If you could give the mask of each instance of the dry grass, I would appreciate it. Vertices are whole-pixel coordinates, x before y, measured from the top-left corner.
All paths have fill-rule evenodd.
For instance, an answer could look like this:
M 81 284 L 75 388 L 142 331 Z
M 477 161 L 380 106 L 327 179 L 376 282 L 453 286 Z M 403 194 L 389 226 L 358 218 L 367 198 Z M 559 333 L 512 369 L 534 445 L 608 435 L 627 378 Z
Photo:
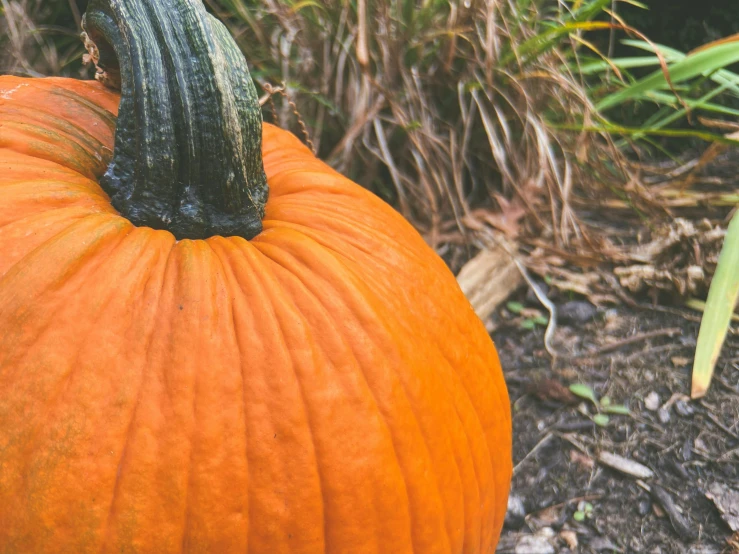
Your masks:
M 39 77 L 48 75 L 89 76 L 89 72 L 79 63 L 84 50 L 79 38 L 79 30 L 81 14 L 74 0 L 0 0 L 0 73 L 19 74 Z
M 615 186 L 626 181 L 620 154 L 604 136 L 553 131 L 550 123 L 581 125 L 593 111 L 580 76 L 561 70 L 564 63 L 572 58 L 574 40 L 551 30 L 585 21 L 591 16 L 570 10 L 567 3 L 488 0 L 436 1 L 321 2 L 207 0 L 230 25 L 262 83 L 283 84 L 306 123 L 316 151 L 339 169 L 392 202 L 425 234 L 431 244 L 443 252 L 448 245 L 472 242 L 488 229 L 515 236 L 537 236 L 561 248 L 588 242 L 587 232 L 578 221 L 575 205 L 604 193 L 603 182 Z M 282 101 L 275 110 L 279 123 L 285 127 L 295 121 L 292 106 Z

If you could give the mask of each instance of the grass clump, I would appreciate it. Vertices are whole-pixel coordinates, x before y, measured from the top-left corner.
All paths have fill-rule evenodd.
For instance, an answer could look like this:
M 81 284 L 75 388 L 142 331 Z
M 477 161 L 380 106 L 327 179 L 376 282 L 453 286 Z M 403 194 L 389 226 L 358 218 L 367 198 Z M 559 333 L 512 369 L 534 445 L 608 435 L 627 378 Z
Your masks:
M 81 19 L 80 9 L 74 0 L 0 0 L 0 73 L 20 74 L 38 77 L 53 75 L 62 75 L 79 77 L 91 75 L 80 63 L 84 49 L 79 37 L 79 30 Z
M 725 69 L 739 62 L 739 35 L 707 44 L 695 51 L 685 54 L 669 47 L 640 40 L 624 40 L 623 44 L 636 50 L 640 55 L 605 60 L 587 60 L 578 68 L 583 75 L 597 75 L 602 85 L 594 88 L 593 96 L 605 91 L 595 105 L 599 113 L 627 120 L 638 114 L 642 116 L 637 125 L 614 125 L 603 118 L 604 130 L 642 140 L 655 147 L 651 137 L 693 138 L 713 143 L 735 145 L 739 144 L 735 137 L 716 134 L 715 129 L 731 128 L 730 121 L 739 118 L 739 110 L 731 105 L 739 105 L 739 74 Z M 647 74 L 641 77 L 631 72 L 647 70 Z M 727 118 L 729 122 L 708 119 L 717 117 Z M 679 129 L 674 127 L 675 122 L 683 125 Z
M 469 241 L 488 227 L 512 235 L 539 236 L 559 246 L 584 238 L 572 205 L 579 192 L 593 199 L 586 186 L 622 180 L 619 153 L 610 147 L 606 138 L 585 133 L 579 136 L 555 130 L 550 123 L 578 126 L 592 117 L 592 106 L 580 75 L 563 67 L 573 56 L 577 33 L 608 27 L 594 20 L 611 1 L 567 2 L 466 0 L 458 1 L 333 1 L 207 0 L 211 7 L 230 25 L 261 83 L 282 84 L 305 121 L 316 151 L 338 169 L 397 205 L 425 234 L 434 247 Z M 278 102 L 276 113 L 280 125 L 290 125 L 294 110 L 288 103 Z

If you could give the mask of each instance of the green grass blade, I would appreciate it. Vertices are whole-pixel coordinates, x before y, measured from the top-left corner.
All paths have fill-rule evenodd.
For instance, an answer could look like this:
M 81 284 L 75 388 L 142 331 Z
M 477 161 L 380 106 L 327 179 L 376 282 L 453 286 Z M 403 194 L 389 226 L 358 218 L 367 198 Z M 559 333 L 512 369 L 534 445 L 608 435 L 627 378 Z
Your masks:
M 694 110 L 699 110 L 731 116 L 739 117 L 739 110 L 731 108 L 718 104 L 698 100 L 684 99 L 686 105 Z M 677 109 L 679 106 L 674 95 L 655 91 L 646 94 L 642 99 L 651 100 L 659 104 L 669 106 Z
M 685 302 L 685 307 L 689 308 L 693 310 L 698 311 L 702 313 L 706 311 L 706 302 L 702 300 L 696 298 L 690 297 Z M 730 321 L 734 322 L 739 323 L 739 313 L 736 311 L 739 310 L 739 304 L 733 314 Z M 733 200 L 732 205 L 739 203 L 739 195 L 735 195 Z
M 693 369 L 691 394 L 692 398 L 699 398 L 704 396 L 709 388 L 715 366 L 722 348 L 739 294 L 739 212 L 737 212 L 730 223 L 714 277 L 709 292 L 699 332 Z
M 594 392 L 592 388 L 587 385 L 580 383 L 575 383 L 570 385 L 569 390 L 575 395 L 581 398 L 591 401 L 594 405 L 598 406 L 599 404 Z
M 739 62 L 739 41 L 720 43 L 685 57 L 684 59 L 673 64 L 669 68 L 670 78 L 673 84 L 679 83 L 697 76 L 716 71 L 735 63 Z M 658 70 L 649 76 L 628 87 L 608 96 L 600 101 L 596 106 L 598 110 L 603 111 L 616 106 L 653 90 L 664 88 L 668 84 L 662 70 Z
M 714 81 L 720 85 L 724 85 L 734 94 L 739 96 L 739 75 L 725 69 L 721 69 L 707 75 Z M 686 55 L 679 51 L 660 44 L 655 45 L 659 49 L 664 58 L 670 63 L 679 61 L 685 59 Z M 655 52 L 654 46 L 644 41 L 632 40 L 625 40 L 621 42 L 626 45 L 653 53 Z
M 551 128 L 570 131 L 602 133 L 635 137 L 650 136 L 658 136 L 672 138 L 693 138 L 712 143 L 718 143 L 733 146 L 739 146 L 739 140 L 730 138 L 726 136 L 705 131 L 699 130 L 667 129 L 652 127 L 628 127 L 606 123 L 599 125 L 586 126 L 578 125 L 563 125 L 554 123 L 550 123 Z
M 670 108 L 663 107 L 663 109 L 656 113 L 645 122 L 642 126 L 643 129 L 649 129 L 654 133 L 655 130 L 661 129 L 687 115 L 687 111 L 683 106 L 666 115 L 662 112 Z M 709 104 L 709 100 L 725 91 L 727 87 L 723 85 L 710 91 L 701 98 L 694 100 L 689 100 L 683 99 L 686 104 L 693 109 L 705 109 L 711 111 L 705 106 L 711 106 L 715 104 Z M 665 93 L 664 96 L 671 98 L 677 108 L 677 101 L 674 96 Z M 635 139 L 640 139 L 644 136 L 637 133 L 631 136 Z M 646 95 L 650 97 L 661 93 L 653 91 Z M 716 105 L 718 110 L 726 109 L 727 110 L 731 109 Z
M 550 50 L 561 43 L 561 38 L 577 31 L 590 31 L 610 29 L 613 26 L 604 22 L 594 22 L 587 21 L 581 22 L 566 23 L 550 28 L 527 40 L 517 47 L 515 55 L 512 53 L 502 58 L 500 62 L 500 66 L 506 66 L 516 59 L 516 54 L 519 58 L 526 59 L 534 59 L 539 55 Z
M 580 22 L 588 20 L 600 14 L 605 8 L 609 8 L 612 4 L 612 0 L 591 0 L 593 1 L 586 2 L 566 19 Z
M 653 53 L 658 49 L 663 56 L 667 59 L 673 58 L 677 60 L 685 59 L 686 55 L 683 52 L 665 45 L 657 43 L 650 43 L 640 40 L 626 39 L 621 41 L 622 44 Z
M 639 56 L 637 57 L 620 58 L 610 59 L 611 63 L 600 61 L 587 62 L 582 64 L 577 68 L 581 74 L 585 75 L 601 73 L 610 69 L 614 66 L 620 69 L 627 69 L 659 66 L 659 59 L 655 56 Z M 675 62 L 679 59 L 665 55 L 665 59 L 669 62 Z M 575 69 L 576 65 L 571 67 Z

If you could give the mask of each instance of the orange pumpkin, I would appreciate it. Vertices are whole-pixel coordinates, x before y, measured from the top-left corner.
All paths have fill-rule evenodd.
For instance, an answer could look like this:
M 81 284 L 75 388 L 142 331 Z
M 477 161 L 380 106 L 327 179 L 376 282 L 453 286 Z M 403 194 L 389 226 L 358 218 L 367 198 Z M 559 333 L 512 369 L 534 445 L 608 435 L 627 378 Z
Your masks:
M 119 96 L 99 83 L 60 79 L 0 78 L 0 552 L 41 554 L 103 552 L 168 553 L 492 553 L 502 526 L 511 472 L 511 432 L 508 399 L 495 347 L 447 268 L 410 225 L 385 203 L 320 162 L 292 135 L 268 124 L 252 142 L 263 161 L 270 193 L 256 237 L 177 238 L 168 230 L 134 225 L 110 204 L 119 192 L 109 186 L 120 149 L 140 148 L 153 133 L 136 127 L 115 131 Z M 189 42 L 229 60 L 234 52 L 208 38 L 223 35 L 196 0 L 92 0 L 87 32 L 123 55 L 104 23 L 113 21 L 123 36 L 138 26 L 120 6 L 144 6 L 150 24 L 193 30 L 188 21 L 197 20 L 202 40 Z M 138 117 L 152 99 L 135 96 L 147 87 L 146 78 L 121 65 L 124 107 Z M 183 165 L 175 163 L 167 194 L 214 183 L 182 183 Z M 184 136 L 178 122 L 168 141 Z M 141 202 L 154 197 L 148 188 Z

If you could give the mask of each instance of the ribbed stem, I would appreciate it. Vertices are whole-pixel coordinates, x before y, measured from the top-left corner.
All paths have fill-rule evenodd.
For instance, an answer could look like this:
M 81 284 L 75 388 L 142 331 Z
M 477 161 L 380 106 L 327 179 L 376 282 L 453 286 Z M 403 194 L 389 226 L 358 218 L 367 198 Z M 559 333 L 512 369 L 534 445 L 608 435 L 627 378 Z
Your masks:
M 225 27 L 206 12 L 201 0 L 91 0 L 83 22 L 87 37 L 97 51 L 95 56 L 99 71 L 107 76 L 109 82 L 120 80 L 121 97 L 113 160 L 101 182 L 116 209 L 136 225 L 170 230 L 177 238 L 205 238 L 216 235 L 252 238 L 260 232 L 268 190 L 262 162 L 262 117 L 256 91 L 243 56 Z

